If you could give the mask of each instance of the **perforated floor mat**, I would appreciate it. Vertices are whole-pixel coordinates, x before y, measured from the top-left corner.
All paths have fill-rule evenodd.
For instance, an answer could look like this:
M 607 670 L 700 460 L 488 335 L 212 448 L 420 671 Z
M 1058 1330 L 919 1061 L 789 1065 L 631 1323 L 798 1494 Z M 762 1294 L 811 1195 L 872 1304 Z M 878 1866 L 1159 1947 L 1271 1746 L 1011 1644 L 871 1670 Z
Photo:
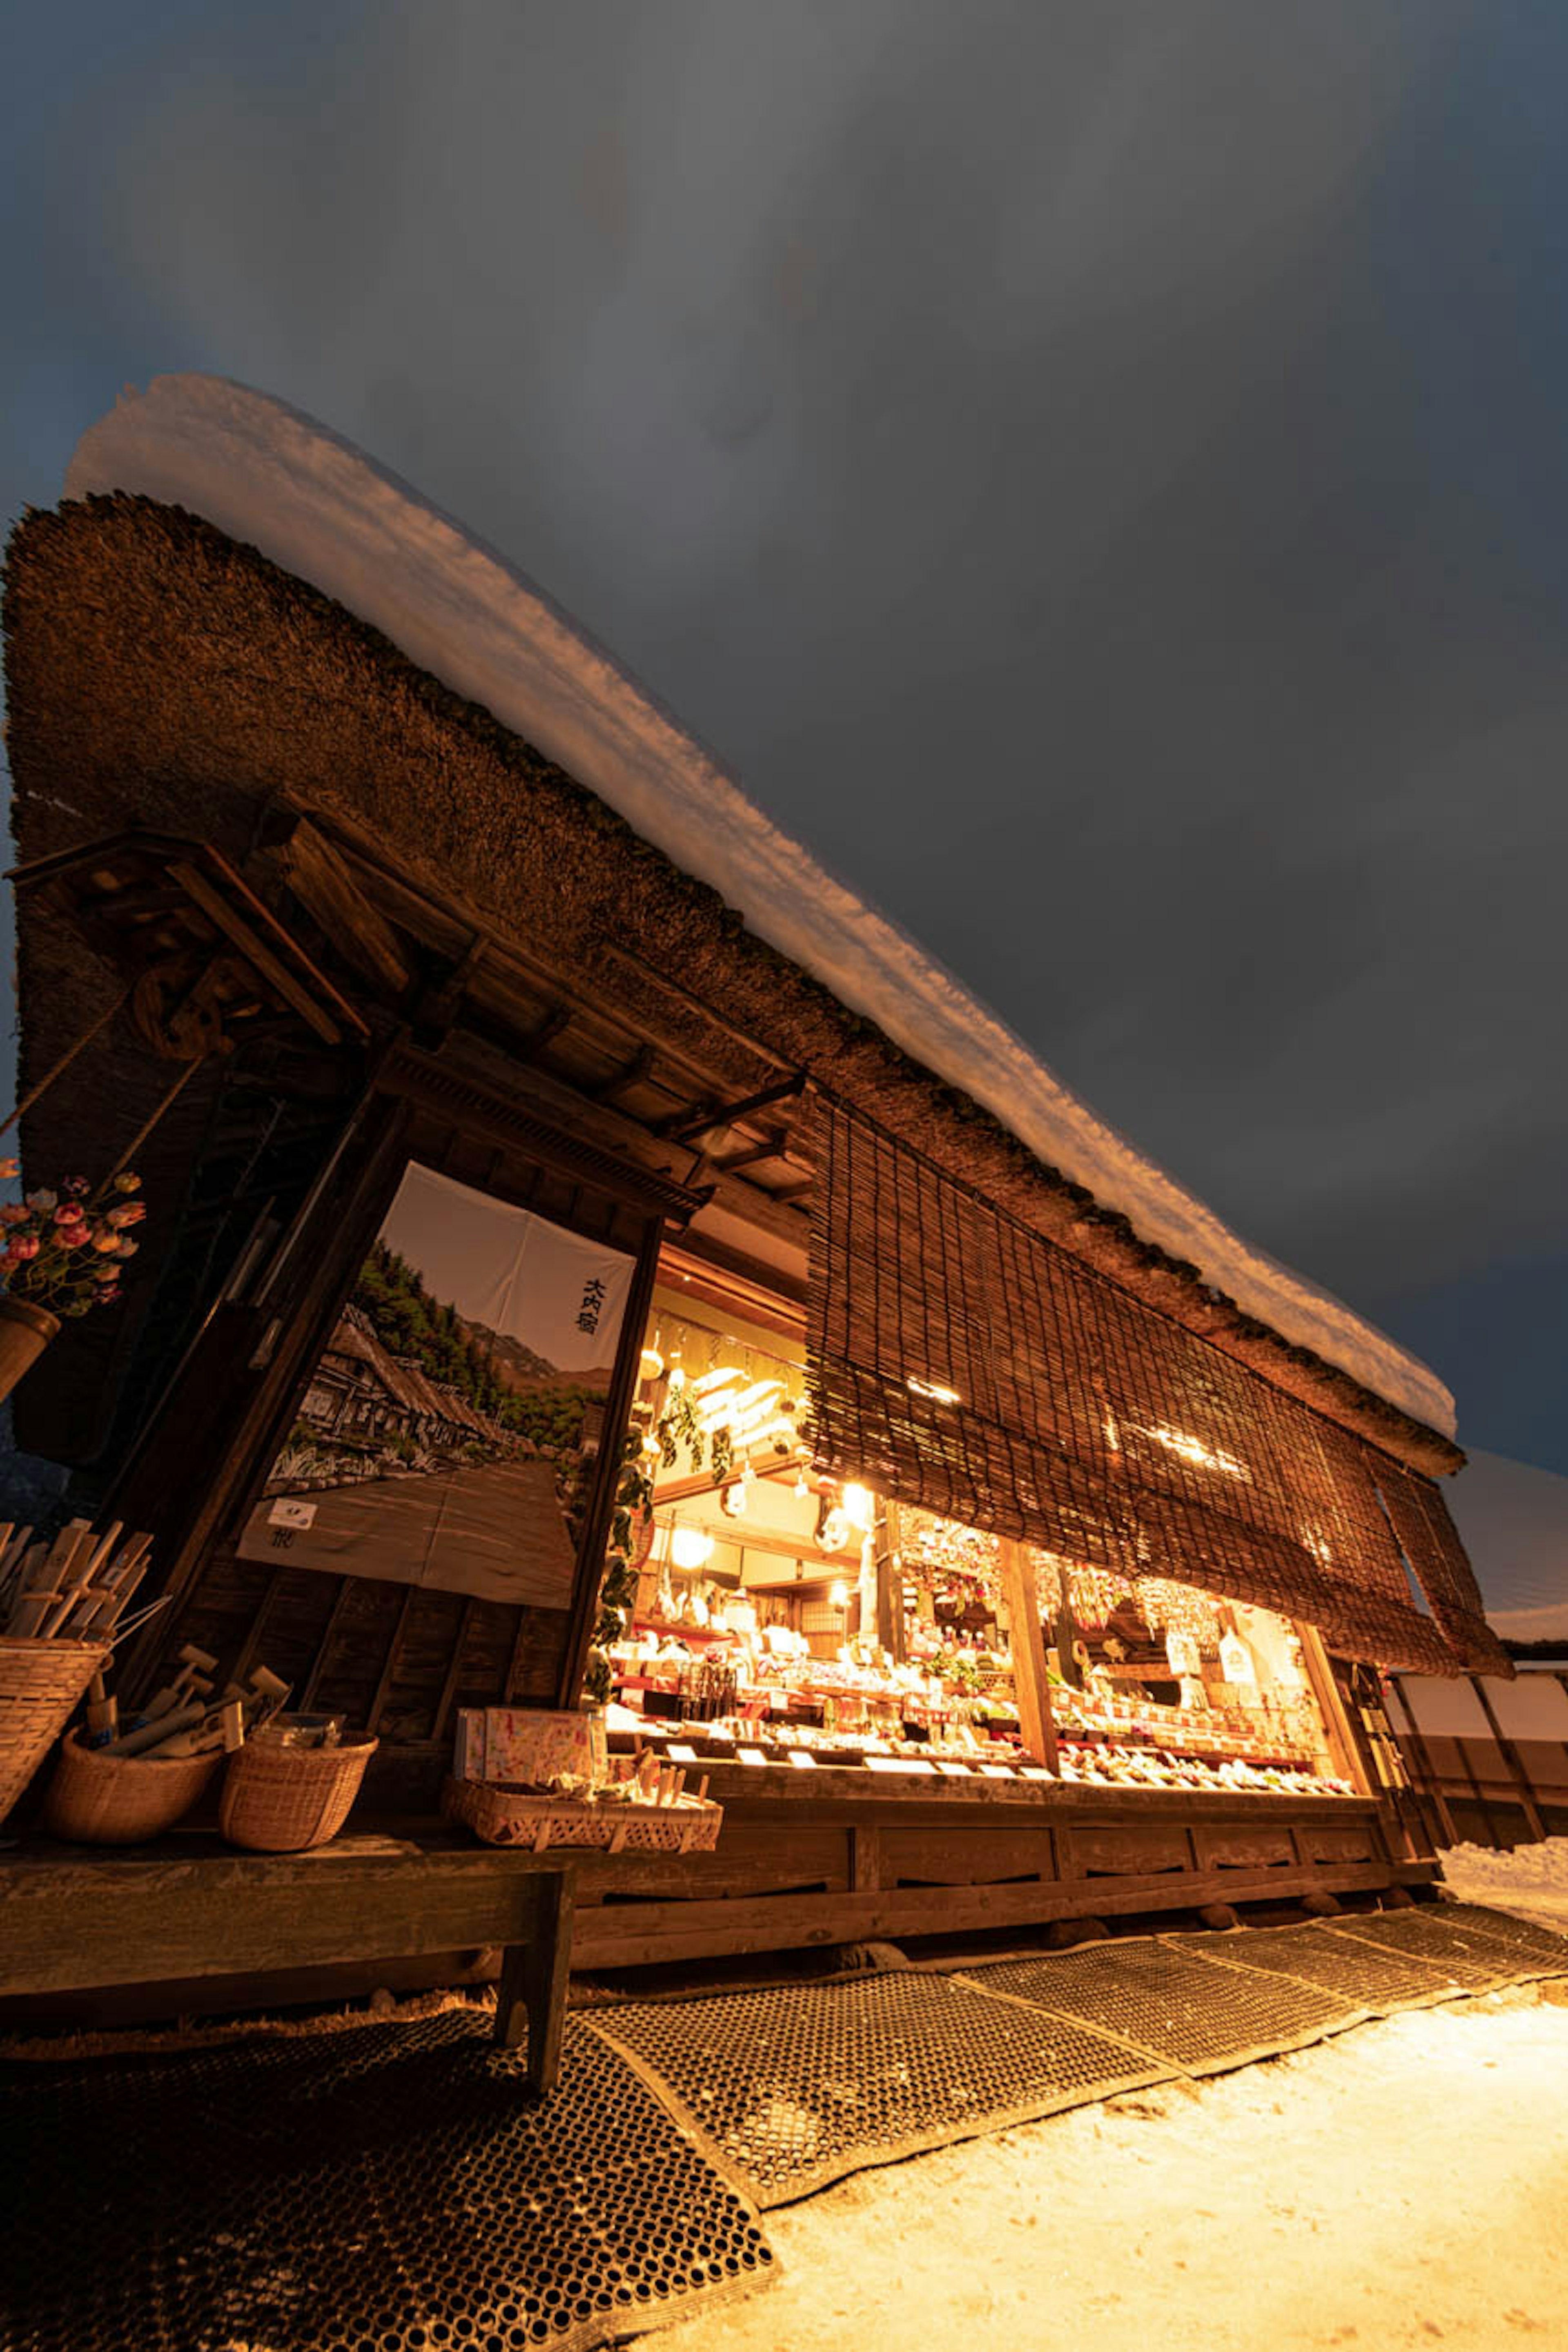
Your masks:
M 1568 1975 L 1568 1937 L 1484 1905 L 1447 1903 L 1421 1911 L 1420 1916 L 1454 1923 L 1503 1946 L 1520 1963 L 1513 1973 L 1521 1977 Z
M 1336 1932 L 1337 1923 L 1315 1922 L 1276 1928 L 1257 1928 L 1193 1938 L 1208 1960 L 1253 1974 L 1296 1980 L 1338 2000 L 1348 2022 L 1449 2000 L 1466 1989 L 1448 1973 L 1413 1955 L 1344 1937 Z
M 1191 1948 L 1193 1937 L 1119 1938 L 1057 1955 L 984 1966 L 968 1972 L 969 1982 L 1026 2001 L 1059 2016 L 1089 2021 L 1150 2053 L 1152 2062 L 1195 2075 L 1219 2071 L 1321 2039 L 1346 2021 L 1346 2003 L 1332 1993 L 1283 1978 L 1258 1979 L 1214 1969 Z
M 1172 2070 L 1089 2029 L 1003 2002 L 947 1977 L 910 1970 L 836 1983 L 799 1984 L 664 2003 L 632 2004 L 594 2013 L 594 2027 L 668 2086 L 727 2168 L 737 2168 L 763 2209 L 791 2201 L 857 2169 L 1170 2076 Z
M 1334 1922 L 1334 1933 L 1400 1956 L 1418 1959 L 1458 1980 L 1467 1991 L 1480 1992 L 1518 1979 L 1531 1965 L 1468 1923 L 1435 1906 L 1348 1918 Z
M 543 2103 L 524 2092 L 516 2058 L 490 2049 L 488 2020 L 452 2013 L 317 2036 L 244 2042 L 178 2055 L 6 2064 L 0 2073 L 6 2117 L 7 2191 L 0 2205 L 0 2339 L 11 2352 L 215 2352 L 235 2343 L 305 2352 L 522 2352 L 538 2346 L 582 2349 L 765 2279 L 773 2259 L 754 2214 L 615 2052 L 579 2019 L 569 2019 L 559 2088 Z

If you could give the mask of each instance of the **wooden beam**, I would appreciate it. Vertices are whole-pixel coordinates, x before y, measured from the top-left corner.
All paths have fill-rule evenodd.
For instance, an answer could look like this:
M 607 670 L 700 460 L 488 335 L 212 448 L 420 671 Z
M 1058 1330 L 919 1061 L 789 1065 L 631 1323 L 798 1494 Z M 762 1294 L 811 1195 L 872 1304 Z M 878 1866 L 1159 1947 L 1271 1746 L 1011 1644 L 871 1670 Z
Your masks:
M 788 1339 L 796 1339 L 805 1332 L 804 1285 L 794 1290 L 774 1288 L 777 1277 L 765 1269 L 758 1269 L 758 1278 L 730 1267 L 722 1258 L 713 1258 L 667 1244 L 660 1257 L 660 1278 L 668 1286 Z M 738 1254 L 726 1253 L 737 1264 Z
M 563 1003 L 555 1003 L 549 1005 L 540 1020 L 528 1034 L 514 1044 L 511 1050 L 521 1060 L 531 1061 L 537 1059 L 555 1039 L 569 1028 L 574 1017 L 574 1009 Z
M 328 1044 L 340 1043 L 345 1028 L 362 1039 L 367 1033 L 365 1022 L 324 979 L 320 983 L 333 1003 L 334 1012 L 329 1013 L 306 986 L 302 985 L 251 923 L 243 919 L 221 891 L 193 864 L 179 862 L 169 867 L 172 877 L 251 967 L 260 980 Z M 281 944 L 293 947 L 278 926 Z
M 308 818 L 300 818 L 278 852 L 289 887 L 328 936 L 336 952 L 393 1000 L 400 999 L 410 984 L 413 971 L 395 929 L 360 889 L 345 860 Z
M 600 1103 L 610 1103 L 648 1077 L 656 1060 L 655 1047 L 645 1042 L 616 1070 L 604 1079 L 584 1086 L 584 1091 L 591 1100 Z
M 1406 1727 L 1405 1735 L 1395 1734 L 1396 1738 L 1408 1736 L 1416 1768 L 1415 1783 L 1418 1792 L 1426 1794 L 1436 1812 L 1440 1833 L 1438 1843 L 1449 1848 L 1460 1843 L 1456 1826 L 1401 1676 L 1396 1674 L 1390 1678 L 1397 1695 Z
M 1033 1558 L 1026 1547 L 1016 1539 L 998 1538 L 1003 1592 L 1009 1616 L 1015 1695 L 1023 1745 L 1035 1760 L 1055 1772 L 1058 1769 L 1058 1748 L 1048 1694 L 1048 1681 Z
M 1316 1628 L 1303 1621 L 1292 1621 L 1312 1691 L 1320 1710 L 1337 1778 L 1347 1779 L 1360 1795 L 1376 1796 L 1340 1693 L 1325 1645 Z
M 902 1568 L 898 1564 L 900 1539 L 899 1506 L 890 1499 L 883 1503 L 876 1562 L 877 1584 L 877 1637 L 880 1647 L 889 1653 L 896 1664 L 902 1664 L 905 1653 Z
M 1470 1674 L 1467 1678 L 1474 1690 L 1516 1789 L 1533 1838 L 1543 1842 L 1547 1834 L 1532 1785 L 1513 1743 L 1502 1730 L 1499 1719 L 1484 1687 L 1484 1677 Z
M 725 1174 L 733 1174 L 752 1166 L 772 1160 L 785 1158 L 788 1150 L 789 1130 L 782 1126 L 769 1129 L 760 1141 L 714 1162 L 717 1171 Z
M 798 1097 L 807 1083 L 803 1076 L 796 1076 L 728 1104 L 710 1102 L 700 1107 L 697 1113 L 679 1113 L 661 1124 L 660 1132 L 673 1141 L 690 1142 L 721 1128 L 731 1127 L 743 1119 L 779 1102 Z

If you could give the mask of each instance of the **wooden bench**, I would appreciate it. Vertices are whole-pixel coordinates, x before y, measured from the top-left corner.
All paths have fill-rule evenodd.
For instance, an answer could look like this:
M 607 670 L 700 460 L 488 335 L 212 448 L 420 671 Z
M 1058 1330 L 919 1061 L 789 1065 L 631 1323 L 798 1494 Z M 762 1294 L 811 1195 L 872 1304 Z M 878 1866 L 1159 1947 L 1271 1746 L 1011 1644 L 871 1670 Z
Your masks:
M 557 2074 L 570 1963 L 574 1868 L 565 1856 L 492 1849 L 439 1832 L 426 1836 L 346 1835 L 303 1854 L 239 1854 L 209 1833 L 176 1833 L 150 1846 L 107 1851 L 35 1841 L 0 1860 L 0 1995 L 49 1994 L 104 1987 L 294 1969 L 342 1961 L 378 1961 L 471 1947 L 500 1947 L 503 1954 L 494 2040 L 513 2048 L 527 2035 L 527 2082 L 541 2095 L 552 2089 Z

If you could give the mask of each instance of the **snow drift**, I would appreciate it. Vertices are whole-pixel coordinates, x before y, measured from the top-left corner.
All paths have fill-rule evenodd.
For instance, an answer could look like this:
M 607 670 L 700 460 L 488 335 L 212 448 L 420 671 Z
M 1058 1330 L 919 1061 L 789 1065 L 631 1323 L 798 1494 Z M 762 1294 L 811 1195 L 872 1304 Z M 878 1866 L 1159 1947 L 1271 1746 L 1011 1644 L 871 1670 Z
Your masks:
M 1244 1309 L 1447 1435 L 1455 1430 L 1453 1400 L 1436 1376 L 1337 1300 L 1251 1246 L 1073 1096 L 1017 1037 L 934 961 L 771 824 L 697 740 L 521 572 L 344 440 L 284 404 L 223 379 L 189 374 L 157 378 L 144 396 L 131 393 L 82 437 L 66 477 L 68 498 L 120 488 L 188 509 L 337 600 L 456 692 L 481 706 L 594 791 L 686 871 L 716 887 L 752 929 L 920 1059 L 994 1113 L 1032 1151 L 1128 1217 L 1143 1238 L 1194 1264 Z

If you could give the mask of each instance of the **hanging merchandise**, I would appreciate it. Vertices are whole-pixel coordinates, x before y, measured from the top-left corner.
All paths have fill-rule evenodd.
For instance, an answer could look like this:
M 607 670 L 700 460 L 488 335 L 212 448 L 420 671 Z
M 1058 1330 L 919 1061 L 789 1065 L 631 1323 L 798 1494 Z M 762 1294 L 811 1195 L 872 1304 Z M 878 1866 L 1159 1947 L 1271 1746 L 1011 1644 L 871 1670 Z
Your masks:
M 1257 1672 L 1251 1651 L 1244 1641 L 1233 1632 L 1228 1632 L 1222 1637 L 1219 1647 L 1220 1662 L 1225 1680 L 1232 1685 L 1254 1685 L 1257 1680 Z
M 1181 1678 L 1196 1677 L 1200 1673 L 1200 1655 L 1197 1644 L 1190 1634 L 1172 1631 L 1166 1633 L 1164 1647 L 1167 1664 L 1173 1675 Z

